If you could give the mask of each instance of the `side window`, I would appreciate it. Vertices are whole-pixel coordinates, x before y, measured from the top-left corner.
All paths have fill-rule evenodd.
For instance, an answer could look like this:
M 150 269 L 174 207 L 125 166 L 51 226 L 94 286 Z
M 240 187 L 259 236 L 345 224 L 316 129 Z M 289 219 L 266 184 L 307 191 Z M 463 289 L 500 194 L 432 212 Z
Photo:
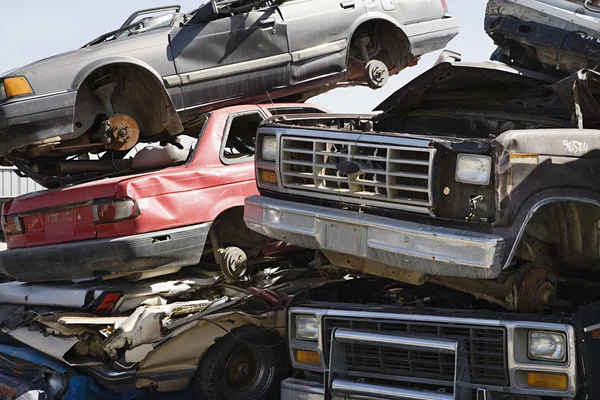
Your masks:
M 255 142 L 256 132 L 259 124 L 264 119 L 262 115 L 258 113 L 251 113 L 233 117 L 231 121 L 227 132 L 225 132 L 224 139 L 225 143 L 222 147 L 222 158 L 224 162 L 234 162 L 238 160 L 243 160 L 254 156 L 255 150 Z

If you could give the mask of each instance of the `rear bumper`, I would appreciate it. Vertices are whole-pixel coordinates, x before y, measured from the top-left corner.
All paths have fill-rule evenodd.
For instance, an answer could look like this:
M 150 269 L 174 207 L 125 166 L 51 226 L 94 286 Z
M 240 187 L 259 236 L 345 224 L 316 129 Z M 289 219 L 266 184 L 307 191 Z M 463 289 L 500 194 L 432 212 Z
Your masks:
M 389 266 L 436 275 L 457 276 L 475 278 L 495 278 L 501 271 L 505 245 L 504 239 L 498 236 L 437 226 L 432 226 L 354 212 L 273 199 L 261 196 L 251 196 L 245 200 L 244 220 L 250 229 L 268 236 L 302 247 L 345 254 L 379 262 Z
M 202 224 L 117 238 L 90 240 L 29 248 L 7 250 L 0 253 L 0 272 L 23 282 L 35 282 L 82 279 L 115 273 L 127 273 L 169 267 L 193 265 L 199 263 L 211 223 Z
M 446 17 L 441 19 L 419 22 L 402 26 L 402 29 L 407 36 L 411 45 L 411 54 L 418 56 L 445 48 L 450 41 L 459 33 L 459 22 L 457 17 Z
M 19 99 L 18 101 L 10 101 L 0 105 L 0 155 L 5 155 L 13 150 L 41 140 L 71 133 L 73 132 L 73 118 L 77 92 L 65 92 L 50 95 Z

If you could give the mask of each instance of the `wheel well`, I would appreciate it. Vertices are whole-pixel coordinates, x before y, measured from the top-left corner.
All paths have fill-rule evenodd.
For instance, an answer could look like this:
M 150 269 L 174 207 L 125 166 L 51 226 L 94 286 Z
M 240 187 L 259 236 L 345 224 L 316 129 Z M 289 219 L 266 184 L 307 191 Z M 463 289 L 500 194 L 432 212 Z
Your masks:
M 554 202 L 540 207 L 527 223 L 523 236 L 519 245 L 519 258 L 532 261 L 540 257 L 546 262 L 557 264 L 562 262 L 574 267 L 587 269 L 597 267 L 600 257 L 598 243 L 600 216 L 600 206 L 583 202 Z
M 359 80 L 362 76 L 365 64 L 364 59 L 358 46 L 358 40 L 366 35 L 371 38 L 368 47 L 370 59 L 374 59 L 379 60 L 385 63 L 390 71 L 390 75 L 394 75 L 403 69 L 409 66 L 417 60 L 410 52 L 410 43 L 407 36 L 399 27 L 388 21 L 381 19 L 374 19 L 363 22 L 356 28 L 351 37 L 347 58 L 349 80 Z
M 106 115 L 107 111 L 100 100 L 94 93 L 97 88 L 108 83 L 116 83 L 115 89 L 110 98 L 115 114 L 126 114 L 135 119 L 139 126 L 141 136 L 153 136 L 162 132 L 167 131 L 171 134 L 181 133 L 183 129 L 175 108 L 163 85 L 154 74 L 141 66 L 125 63 L 116 63 L 100 67 L 93 71 L 84 79 L 79 87 L 76 101 L 74 122 L 75 138 L 91 128 L 98 116 Z
M 224 211 L 214 220 L 211 230 L 216 234 L 219 241 L 219 247 L 224 248 L 230 246 L 235 246 L 240 248 L 245 251 L 248 257 L 254 257 L 258 255 L 264 247 L 267 239 L 265 236 L 249 229 L 245 224 L 243 218 L 244 211 L 243 206 L 237 206 Z

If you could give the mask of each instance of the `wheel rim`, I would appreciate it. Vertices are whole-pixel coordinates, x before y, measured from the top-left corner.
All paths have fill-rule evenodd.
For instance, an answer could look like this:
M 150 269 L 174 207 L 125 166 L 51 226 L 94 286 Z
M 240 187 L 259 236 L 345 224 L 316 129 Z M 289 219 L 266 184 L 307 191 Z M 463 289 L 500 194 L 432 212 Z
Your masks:
M 232 355 L 227 362 L 225 380 L 227 390 L 235 394 L 250 393 L 255 394 L 253 392 L 265 390 L 261 382 L 266 372 L 265 367 L 265 362 L 254 349 L 245 347 L 239 350 Z

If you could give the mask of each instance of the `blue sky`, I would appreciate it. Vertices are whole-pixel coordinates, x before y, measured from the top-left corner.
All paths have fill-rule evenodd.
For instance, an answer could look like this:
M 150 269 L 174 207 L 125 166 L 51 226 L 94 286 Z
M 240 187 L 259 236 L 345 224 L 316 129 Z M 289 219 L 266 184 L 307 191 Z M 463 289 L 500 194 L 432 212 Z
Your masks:
M 100 2 L 75 0 L 26 0 L 16 1 L 0 0 L 0 72 L 9 70 L 45 57 L 77 48 L 105 32 L 118 28 L 134 10 L 176 3 L 172 1 L 148 0 L 104 0 Z M 418 65 L 406 70 L 391 78 L 385 87 L 376 91 L 364 87 L 337 89 L 312 99 L 311 102 L 323 106 L 335 112 L 368 112 L 393 92 L 430 67 L 436 59 L 438 54 L 425 55 Z M 460 19 L 461 33 L 449 44 L 448 49 L 462 53 L 464 60 L 473 61 L 487 60 L 494 49 L 492 41 L 488 38 L 483 29 L 483 22 L 486 0 L 447 0 L 451 13 Z M 184 10 L 193 10 L 205 0 L 179 0 Z

